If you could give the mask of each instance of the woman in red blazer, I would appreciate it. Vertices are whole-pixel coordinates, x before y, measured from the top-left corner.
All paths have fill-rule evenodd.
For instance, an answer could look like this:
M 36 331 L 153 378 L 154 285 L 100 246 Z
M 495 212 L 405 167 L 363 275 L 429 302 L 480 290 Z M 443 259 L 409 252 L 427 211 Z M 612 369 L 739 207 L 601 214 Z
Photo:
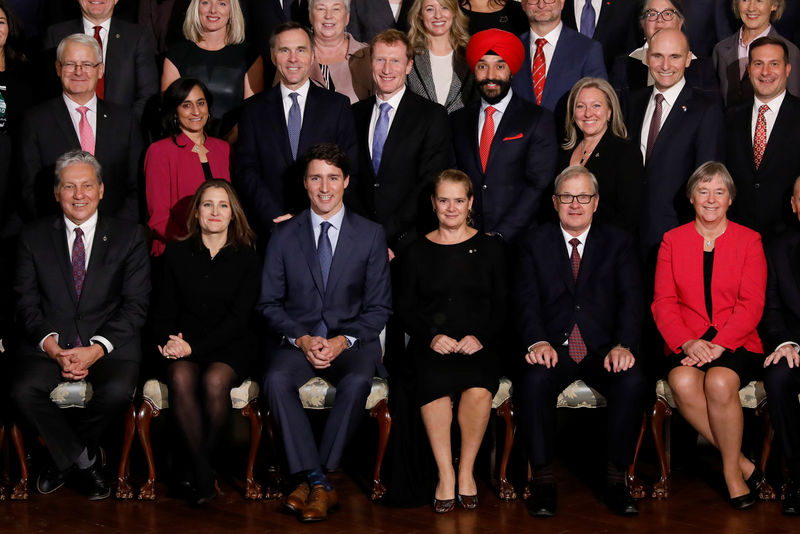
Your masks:
M 747 383 L 763 362 L 763 346 L 756 330 L 764 308 L 767 268 L 760 235 L 754 231 L 727 220 L 726 214 L 736 194 L 733 180 L 723 164 L 709 161 L 697 169 L 687 184 L 687 193 L 696 213 L 695 221 L 665 233 L 659 252 L 652 309 L 656 324 L 665 341 L 668 354 L 668 380 L 680 412 L 695 429 L 720 450 L 723 463 L 723 472 L 730 496 L 730 504 L 739 510 L 754 504 L 756 491 L 765 477 L 741 452 L 743 417 L 738 392 L 742 383 Z
M 230 181 L 230 147 L 226 141 L 206 136 L 204 129 L 208 121 L 213 97 L 201 81 L 191 78 L 179 78 L 170 85 L 162 96 L 162 128 L 168 137 L 152 144 L 146 153 L 145 164 L 146 197 L 149 216 L 148 225 L 151 229 L 152 239 L 151 255 L 160 256 L 168 243 L 187 235 L 187 216 L 192 198 L 199 185 L 213 177 Z

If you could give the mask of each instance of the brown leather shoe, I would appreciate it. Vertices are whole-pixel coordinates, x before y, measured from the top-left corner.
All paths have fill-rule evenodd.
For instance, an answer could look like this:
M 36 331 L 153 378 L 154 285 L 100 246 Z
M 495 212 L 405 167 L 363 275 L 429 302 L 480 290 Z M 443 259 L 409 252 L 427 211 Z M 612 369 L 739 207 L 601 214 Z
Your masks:
M 338 507 L 338 496 L 334 488 L 329 491 L 322 485 L 316 485 L 312 487 L 305 506 L 302 510 L 300 520 L 304 522 L 310 522 L 321 521 L 327 519 L 328 511 Z
M 296 514 L 301 513 L 306 504 L 310 491 L 309 486 L 307 482 L 303 482 L 290 494 L 282 504 L 283 510 L 289 513 Z

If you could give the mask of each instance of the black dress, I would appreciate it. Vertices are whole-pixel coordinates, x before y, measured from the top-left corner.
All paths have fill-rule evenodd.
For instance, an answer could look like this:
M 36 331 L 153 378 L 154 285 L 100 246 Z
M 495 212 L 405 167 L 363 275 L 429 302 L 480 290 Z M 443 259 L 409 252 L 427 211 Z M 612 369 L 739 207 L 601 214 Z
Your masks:
M 181 332 L 193 351 L 187 360 L 206 363 L 221 362 L 229 364 L 241 379 L 248 376 L 257 354 L 257 346 L 250 319 L 259 294 L 261 265 L 256 251 L 250 248 L 223 247 L 213 259 L 199 237 L 168 244 L 163 257 L 164 276 L 156 302 L 153 319 L 157 343 L 163 345 L 171 335 Z
M 510 32 L 518 36 L 530 30 L 529 22 L 519 2 L 515 0 L 507 0 L 503 8 L 497 11 L 488 13 L 473 11 L 469 9 L 469 5 L 460 7 L 469 20 L 468 27 L 469 34 L 473 35 L 478 32 L 488 29 L 494 28 Z
M 494 394 L 498 389 L 499 367 L 494 350 L 496 338 L 505 325 L 507 286 L 507 272 L 502 241 L 480 233 L 461 243 L 450 245 L 441 245 L 424 238 L 414 242 L 407 251 L 401 267 L 401 289 L 398 293 L 397 312 L 405 330 L 410 336 L 408 350 L 415 373 L 417 402 L 420 406 L 444 396 L 455 395 L 470 387 L 482 387 Z M 458 340 L 467 335 L 474 335 L 485 348 L 472 355 L 455 354 L 441 355 L 430 349 L 431 341 L 439 333 Z

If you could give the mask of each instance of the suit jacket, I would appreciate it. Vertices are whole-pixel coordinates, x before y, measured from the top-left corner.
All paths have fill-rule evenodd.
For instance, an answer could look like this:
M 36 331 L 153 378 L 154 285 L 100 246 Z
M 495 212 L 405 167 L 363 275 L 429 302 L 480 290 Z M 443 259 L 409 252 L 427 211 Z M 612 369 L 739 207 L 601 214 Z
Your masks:
M 616 56 L 636 47 L 636 30 L 639 26 L 639 2 L 635 0 L 603 0 L 592 39 L 601 42 L 606 69 L 610 72 L 613 61 Z M 585 0 L 566 0 L 561 14 L 564 25 L 579 32 L 580 18 L 576 22 L 574 6 L 576 2 L 583 7 Z
M 753 157 L 752 119 L 753 98 L 729 110 L 726 119 L 726 140 L 727 166 L 737 186 L 738 194 L 732 207 L 731 219 L 762 233 L 765 238 L 776 235 L 793 223 L 796 218 L 790 209 L 789 203 L 795 179 L 800 175 L 800 151 L 796 150 L 797 126 L 800 120 L 800 99 L 787 93 L 780 109 L 764 152 L 761 164 L 756 170 Z
M 449 91 L 444 106 L 450 114 L 478 98 L 477 88 L 473 74 L 466 62 L 463 54 L 456 52 L 453 56 L 453 75 Z M 428 52 L 417 54 L 414 58 L 413 67 L 407 79 L 407 87 L 417 94 L 433 102 L 438 102 L 433 77 L 430 59 Z
M 111 17 L 106 53 L 104 82 L 105 86 L 104 100 L 128 108 L 132 108 L 137 118 L 141 119 L 147 99 L 159 93 L 158 71 L 155 60 L 155 45 L 150 32 L 145 31 L 144 27 L 122 20 L 117 17 Z M 54 60 L 56 47 L 63 38 L 71 34 L 84 32 L 82 18 L 56 24 L 48 28 L 45 37 L 44 46 Z
M 357 162 L 358 152 L 354 125 L 348 97 L 318 87 L 311 83 L 304 111 L 297 153 L 298 161 L 292 158 L 287 126 L 279 85 L 246 100 L 239 124 L 239 135 L 235 163 L 234 181 L 248 210 L 248 217 L 261 236 L 273 226 L 272 219 L 284 213 L 296 213 L 308 206 L 308 199 L 302 185 L 303 174 L 302 155 L 313 145 L 324 142 L 336 143 L 346 152 L 351 163 L 351 178 L 357 174 Z
M 376 101 L 374 97 L 360 101 L 352 107 L 358 138 L 360 175 L 357 180 L 351 180 L 349 189 L 359 211 L 368 218 L 377 222 L 383 226 L 389 246 L 397 252 L 412 241 L 420 224 L 418 214 L 431 213 L 419 209 L 430 204 L 431 185 L 440 172 L 448 168 L 451 137 L 447 114 L 443 106 L 430 101 L 406 89 L 397 108 L 384 146 L 380 167 L 376 177 L 370 154 L 369 139 L 371 115 Z
M 642 285 L 638 259 L 633 239 L 620 229 L 600 223 L 592 223 L 584 247 L 577 279 L 573 278 L 571 263 L 559 222 L 552 222 L 535 229 L 521 244 L 516 276 L 517 290 L 518 325 L 522 333 L 525 346 L 541 341 L 547 341 L 554 347 L 560 347 L 567 341 L 574 325 L 577 324 L 590 354 L 606 355 L 609 350 L 618 344 L 628 347 L 637 355 L 642 323 Z
M 481 167 L 478 139 L 478 127 L 481 102 L 476 102 L 451 115 L 451 119 L 456 167 L 471 177 L 474 188 L 474 198 L 473 209 L 476 228 L 486 232 L 500 233 L 506 241 L 510 241 L 536 221 L 543 193 L 554 181 L 558 147 L 552 113 L 520 97 L 514 91 L 508 106 L 500 121 L 492 143 L 485 173 Z
M 703 255 L 703 239 L 692 222 L 667 232 L 660 247 L 655 275 L 654 299 L 651 308 L 656 325 L 665 341 L 668 354 L 680 352 L 682 344 L 691 339 L 698 339 L 712 326 L 718 331 L 712 342 L 733 351 L 741 347 L 756 353 L 763 353 L 763 347 L 756 329 L 763 313 L 767 278 L 767 265 L 759 233 L 729 221 L 726 230 L 715 242 L 713 275 L 711 284 L 712 300 L 712 318 L 707 314 L 704 286 Z
M 20 177 L 23 203 L 29 220 L 60 211 L 53 197 L 54 167 L 56 159 L 67 151 L 82 148 L 62 95 L 41 104 L 29 111 L 22 125 L 20 149 Z M 102 166 L 105 191 L 100 207 L 100 215 L 109 215 L 135 222 L 139 221 L 139 180 L 142 150 L 142 140 L 138 124 L 131 110 L 98 99 L 95 156 Z
M 782 234 L 766 247 L 768 266 L 768 278 L 764 313 L 759 329 L 765 345 L 765 353 L 771 353 L 782 343 L 789 341 L 797 342 L 800 338 L 800 230 L 795 226 Z
M 541 106 L 560 115 L 561 108 L 565 108 L 567 96 L 575 83 L 580 79 L 588 76 L 608 79 L 603 59 L 603 49 L 600 43 L 589 38 L 566 26 L 563 26 L 547 74 L 541 102 Z M 526 53 L 522 68 L 512 78 L 512 87 L 516 94 L 535 103 L 532 76 L 532 59 L 530 47 L 530 31 L 520 35 Z
M 386 243 L 381 226 L 359 216 L 348 209 L 345 213 L 331 264 L 327 285 L 323 287 L 322 276 L 311 224 L 310 212 L 306 210 L 277 226 L 267 246 L 258 310 L 266 319 L 267 325 L 275 334 L 287 338 L 297 338 L 310 333 L 316 324 L 323 318 L 328 328 L 328 338 L 344 335 L 355 337 L 360 347 L 376 342 L 391 313 L 391 286 Z M 382 369 L 379 348 L 374 355 L 378 369 Z
M 712 57 L 720 84 L 720 91 L 728 107 L 750 100 L 753 96 L 753 89 L 746 72 L 743 78 L 739 74 L 738 45 L 739 31 L 736 32 L 718 43 L 714 48 Z M 800 49 L 791 42 L 780 35 L 772 26 L 768 35 L 780 39 L 785 42 L 789 50 L 789 61 L 793 68 L 788 78 L 787 89 L 796 96 L 800 96 L 800 69 L 794 70 L 795 65 L 800 66 Z
M 17 270 L 14 289 L 18 299 L 16 307 L 18 322 L 23 331 L 19 351 L 20 357 L 48 357 L 37 346 L 45 336 L 53 332 L 59 333 L 59 343 L 63 348 L 79 336 L 86 344 L 91 337 L 98 335 L 106 338 L 115 348 L 105 357 L 123 360 L 140 361 L 140 349 L 139 330 L 145 322 L 150 292 L 150 264 L 142 229 L 139 225 L 102 216 L 98 220 L 82 292 L 79 300 L 75 289 L 63 215 L 55 215 L 40 220 L 24 229 L 20 236 L 17 258 Z
M 682 4 L 685 16 L 685 21 L 683 29 L 688 38 L 692 52 L 699 57 L 706 58 L 710 57 L 713 49 L 716 44 L 730 34 L 742 21 L 734 18 L 730 0 L 691 0 Z
M 711 160 L 722 161 L 724 153 L 724 120 L 718 95 L 697 90 L 687 84 L 680 93 L 660 131 L 649 160 L 645 161 L 642 212 L 641 241 L 646 254 L 652 253 L 666 231 L 694 218 L 694 212 L 686 197 L 685 185 L 694 170 L 703 163 Z M 649 128 L 649 124 L 643 125 L 645 112 L 654 89 L 646 88 L 631 94 L 626 124 L 632 142 L 639 145 L 642 128 Z
M 350 9 L 350 21 L 347 27 L 347 31 L 360 41 L 369 43 L 375 35 L 387 29 L 392 28 L 407 32 L 409 28 L 408 19 L 408 13 L 414 0 L 402 0 L 400 10 L 396 21 L 387 0 L 351 0 Z

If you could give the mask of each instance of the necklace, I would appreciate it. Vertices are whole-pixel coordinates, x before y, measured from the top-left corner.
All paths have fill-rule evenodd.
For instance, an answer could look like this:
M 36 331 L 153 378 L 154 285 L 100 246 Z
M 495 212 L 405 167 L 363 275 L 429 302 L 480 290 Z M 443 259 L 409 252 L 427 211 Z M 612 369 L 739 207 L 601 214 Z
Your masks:
M 591 152 L 590 150 L 586 148 L 586 143 L 585 139 L 581 139 L 581 146 L 583 149 L 582 156 L 579 162 L 579 165 L 583 165 L 587 158 L 587 154 L 590 154 Z M 594 147 L 592 147 L 593 151 Z

